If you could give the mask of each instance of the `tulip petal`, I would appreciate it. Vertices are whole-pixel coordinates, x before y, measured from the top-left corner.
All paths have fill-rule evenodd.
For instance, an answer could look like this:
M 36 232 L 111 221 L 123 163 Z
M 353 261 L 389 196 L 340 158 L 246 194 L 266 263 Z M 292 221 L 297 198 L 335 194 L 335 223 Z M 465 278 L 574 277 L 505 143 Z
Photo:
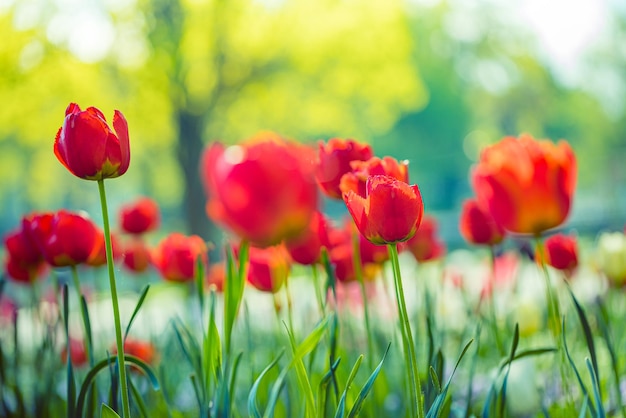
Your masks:
M 118 169 L 118 175 L 124 174 L 128 169 L 130 161 L 130 147 L 127 121 L 121 111 L 115 110 L 113 120 L 113 127 L 119 141 L 121 163 Z

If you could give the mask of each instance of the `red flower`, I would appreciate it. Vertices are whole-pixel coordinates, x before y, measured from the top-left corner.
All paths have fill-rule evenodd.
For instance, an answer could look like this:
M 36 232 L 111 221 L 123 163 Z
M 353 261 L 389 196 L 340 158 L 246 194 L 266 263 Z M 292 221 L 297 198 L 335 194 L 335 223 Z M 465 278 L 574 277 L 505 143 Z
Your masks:
M 69 352 L 71 361 L 74 366 L 79 367 L 87 364 L 88 360 L 87 356 L 84 342 L 81 340 L 73 338 L 70 338 Z M 67 359 L 67 345 L 62 349 L 61 356 L 62 363 L 66 365 Z
M 322 213 L 316 211 L 312 217 L 308 228 L 299 236 L 292 240 L 286 241 L 286 248 L 294 262 L 304 265 L 311 265 L 319 262 L 322 247 L 329 247 L 327 227 L 327 221 Z
M 225 262 L 218 262 L 210 265 L 207 273 L 206 279 L 206 283 L 208 287 L 214 287 L 217 292 L 223 292 L 224 287 L 226 278 L 226 269 Z
M 341 228 L 329 228 L 329 257 L 330 261 L 333 266 L 336 279 L 341 282 L 348 282 L 356 280 L 356 273 L 354 263 L 354 246 L 353 241 L 355 233 L 358 235 L 361 264 L 361 270 L 364 280 L 372 280 L 378 271 L 378 266 L 389 258 L 387 247 L 372 244 L 357 230 L 352 220 L 348 218 Z
M 41 276 L 44 266 L 43 254 L 32 237 L 30 231 L 30 222 L 28 217 L 24 217 L 22 221 L 21 227 L 11 232 L 4 238 L 4 242 L 7 253 L 7 257 L 5 261 L 5 269 L 10 277 L 18 282 L 29 283 L 33 282 L 36 278 Z
M 290 271 L 290 264 L 289 255 L 283 245 L 263 248 L 249 246 L 249 259 L 247 275 L 247 281 L 257 289 L 261 291 L 276 293 L 287 279 Z
M 273 133 L 262 133 L 243 144 L 224 148 L 223 144 L 215 143 L 205 150 L 201 171 L 208 196 L 207 213 L 213 220 L 226 226 L 242 238 L 258 246 L 268 246 L 277 244 L 283 240 L 298 236 L 309 225 L 310 219 L 317 208 L 318 198 L 317 188 L 313 176 L 313 155 L 311 150 L 301 145 L 287 141 Z
M 483 150 L 479 161 L 473 173 L 473 183 L 479 201 L 487 206 L 498 224 L 510 231 L 520 233 L 536 234 L 559 225 L 565 220 L 569 212 L 576 183 L 576 162 L 574 153 L 567 142 L 561 141 L 557 144 L 547 141 L 539 141 L 528 135 L 523 135 L 518 139 L 508 136 L 498 143 Z
M 133 272 L 138 273 L 144 272 L 149 267 L 151 260 L 151 255 L 150 250 L 144 241 L 141 238 L 135 237 L 124 243 L 123 254 L 123 263 L 126 268 Z
M 117 177 L 122 175 L 127 171 L 130 160 L 130 152 L 127 122 L 121 112 L 115 111 L 113 121 L 114 133 L 108 125 L 104 116 L 100 110 L 94 107 L 89 107 L 83 112 L 76 103 L 72 103 L 66 108 L 64 123 L 57 133 L 54 146 L 54 152 L 58 159 L 71 173 L 80 178 L 91 180 L 98 180 Z
M 371 146 L 366 144 L 360 143 L 350 139 L 345 140 L 337 138 L 332 138 L 325 144 L 319 141 L 319 159 L 316 174 L 317 181 L 322 191 L 328 196 L 335 199 L 342 199 L 342 192 L 340 188 L 340 182 L 343 175 L 351 171 L 350 163 L 353 161 L 364 161 L 373 157 L 373 152 Z
M 164 279 L 169 281 L 184 282 L 193 280 L 195 276 L 197 260 L 199 256 L 206 267 L 208 263 L 207 247 L 203 239 L 196 235 L 186 236 L 180 233 L 172 233 L 162 240 L 155 250 L 153 251 L 152 258 L 153 263 L 160 272 Z
M 395 243 L 405 241 L 413 236 L 421 223 L 424 209 L 422 199 L 417 185 L 411 186 L 390 176 L 382 176 L 376 175 L 368 178 L 366 186 L 366 194 L 364 198 L 351 190 L 344 194 L 345 203 L 360 232 L 371 242 L 375 244 Z
M 152 343 L 145 341 L 133 339 L 129 337 L 124 342 L 124 353 L 134 356 L 138 358 L 148 364 L 152 365 L 157 359 L 155 346 Z M 111 347 L 111 351 L 115 356 L 117 353 L 117 346 L 115 345 Z
M 53 267 L 60 267 L 76 265 L 87 262 L 99 249 L 99 231 L 95 224 L 83 213 L 74 213 L 65 210 L 61 210 L 54 214 L 46 214 L 34 217 L 30 223 L 31 233 L 41 250 L 46 261 Z
M 441 242 L 438 236 L 438 226 L 436 221 L 433 217 L 426 215 L 423 219 L 421 225 L 416 234 L 403 245 L 403 249 L 407 248 L 418 262 L 423 262 L 438 259 L 444 255 L 446 251 L 445 243 Z
M 122 207 L 119 214 L 121 227 L 124 232 L 131 234 L 141 234 L 155 230 L 159 225 L 160 220 L 159 211 L 159 207 L 155 201 L 147 197 L 141 197 L 135 201 Z
M 353 161 L 350 163 L 351 171 L 342 176 L 340 183 L 340 189 L 342 193 L 346 193 L 350 190 L 364 197 L 366 193 L 366 183 L 368 178 L 373 175 L 384 175 L 392 177 L 404 182 L 408 184 L 408 161 L 399 162 L 394 158 L 385 156 L 382 160 L 378 157 L 373 157 L 365 161 Z
M 477 200 L 473 199 L 468 199 L 464 202 L 461 214 L 459 226 L 460 231 L 465 240 L 472 244 L 483 245 L 497 245 L 504 239 L 506 232 L 500 225 L 496 223 L 490 212 L 481 206 Z
M 544 248 L 545 262 L 556 269 L 563 271 L 569 275 L 578 267 L 578 249 L 577 242 L 575 237 L 562 234 L 556 234 L 547 238 L 544 243 Z M 537 255 L 538 261 L 541 261 L 540 251 Z
M 107 264 L 106 255 L 106 250 L 104 233 L 101 229 L 97 229 L 98 237 L 97 242 L 97 248 L 91 256 L 87 261 L 86 264 L 93 267 L 99 267 Z M 112 234 L 111 235 L 112 251 L 114 259 L 118 259 L 120 255 L 119 246 L 116 235 Z

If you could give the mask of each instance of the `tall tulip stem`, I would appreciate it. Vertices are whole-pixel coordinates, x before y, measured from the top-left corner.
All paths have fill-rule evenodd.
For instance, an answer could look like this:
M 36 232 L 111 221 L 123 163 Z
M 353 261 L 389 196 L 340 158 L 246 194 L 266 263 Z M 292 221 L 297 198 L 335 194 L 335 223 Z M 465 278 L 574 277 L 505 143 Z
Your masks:
M 109 222 L 104 179 L 97 180 L 99 190 L 103 220 L 107 264 L 108 270 L 114 319 L 116 337 L 117 353 L 117 358 L 122 399 L 123 417 L 130 418 L 130 407 L 125 365 L 123 344 L 118 299 L 115 276 L 113 256 Z
M 405 360 L 407 368 L 407 374 L 409 387 L 411 417 L 424 418 L 424 407 L 415 349 L 412 333 L 406 306 L 401 276 L 398 255 L 397 244 L 388 244 L 389 252 L 392 264 L 397 303 L 403 342 Z

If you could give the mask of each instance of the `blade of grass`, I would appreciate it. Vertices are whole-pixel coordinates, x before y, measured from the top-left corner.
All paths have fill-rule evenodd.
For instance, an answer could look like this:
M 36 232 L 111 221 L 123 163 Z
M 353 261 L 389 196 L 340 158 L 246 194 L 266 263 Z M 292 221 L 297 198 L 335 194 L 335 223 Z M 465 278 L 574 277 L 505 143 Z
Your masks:
M 130 318 L 129 322 L 124 333 L 123 341 L 124 340 L 125 341 L 130 331 L 132 325 L 141 307 L 144 302 L 149 290 L 150 286 L 149 284 L 144 287 L 132 314 Z
M 585 399 L 589 399 L 589 394 L 587 389 L 583 382 L 579 372 L 570 354 L 569 349 L 567 344 L 566 335 L 565 318 L 563 318 L 561 325 L 561 331 L 562 335 L 564 352 L 572 369 L 573 370 Z M 592 404 L 588 404 L 593 416 L 596 416 L 596 411 Z
M 345 413 L 345 406 L 347 394 L 362 362 L 363 358 L 362 353 L 357 359 L 349 375 L 347 380 L 343 391 L 335 414 L 335 418 L 343 418 Z
M 259 410 L 258 406 L 257 397 L 257 393 L 260 385 L 263 378 L 278 362 L 284 353 L 282 350 L 277 357 L 261 372 L 253 384 L 250 390 L 248 398 L 248 413 L 251 417 L 256 418 L 261 418 L 262 416 Z
M 355 402 L 352 407 L 348 415 L 348 418 L 355 418 L 359 413 L 365 400 L 372 388 L 376 379 L 378 376 L 382 368 L 384 362 L 390 349 L 391 343 L 389 343 L 385 351 L 381 360 L 364 385 L 360 391 Z
M 597 418 L 605 418 L 606 416 L 603 405 L 602 400 L 600 389 L 599 381 L 597 379 L 597 374 L 596 374 L 591 361 L 590 361 L 589 357 L 585 357 L 585 362 L 590 375 L 591 375 L 592 385 L 595 402 L 595 405 L 597 409 Z

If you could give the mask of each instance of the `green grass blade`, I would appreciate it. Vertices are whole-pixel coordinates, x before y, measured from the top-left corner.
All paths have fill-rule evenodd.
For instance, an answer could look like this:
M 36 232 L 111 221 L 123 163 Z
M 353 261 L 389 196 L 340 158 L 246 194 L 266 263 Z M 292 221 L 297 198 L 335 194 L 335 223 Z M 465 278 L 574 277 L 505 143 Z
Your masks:
M 148 283 L 143 289 L 139 299 L 132 314 L 124 334 L 123 340 L 125 341 L 130 331 L 132 325 L 141 307 L 144 302 L 149 290 L 150 286 Z
M 572 369 L 573 370 L 585 399 L 589 399 L 589 394 L 587 389 L 583 382 L 579 372 L 570 354 L 569 349 L 567 343 L 566 335 L 565 318 L 563 318 L 561 327 L 561 331 L 563 342 L 563 348 L 569 363 Z M 589 408 L 592 412 L 592 416 L 596 416 L 595 407 L 589 403 Z
M 441 392 L 435 399 L 434 403 L 427 413 L 427 417 L 439 417 L 441 412 L 443 409 L 448 391 L 454 375 L 466 353 L 474 340 L 470 339 L 466 344 L 460 354 L 453 370 Z
M 258 406 L 257 397 L 257 393 L 260 385 L 263 378 L 278 362 L 284 353 L 282 350 L 281 352 L 259 375 L 253 384 L 250 391 L 248 398 L 248 413 L 250 417 L 257 418 L 263 417 L 259 410 Z
M 568 284 L 567 288 L 569 292 L 577 312 L 580 323 L 583 330 L 584 335 L 591 359 L 592 366 L 595 373 L 595 379 L 600 382 L 599 370 L 597 360 L 596 351 L 591 329 L 584 308 L 580 304 L 571 289 Z
M 335 418 L 343 418 L 345 411 L 345 406 L 347 394 L 362 362 L 363 358 L 362 353 L 357 359 L 350 373 L 345 386 L 344 390 L 342 394 L 336 411 Z
M 368 395 L 373 387 L 375 381 L 379 374 L 382 369 L 382 367 L 391 346 L 389 342 L 381 360 L 375 369 L 369 377 L 364 385 L 361 389 L 354 404 L 353 405 L 348 415 L 348 418 L 355 418 L 359 414 L 365 400 Z
M 597 416 L 599 418 L 605 418 L 606 416 L 604 409 L 598 380 L 597 379 L 597 375 L 593 367 L 592 363 L 588 357 L 586 357 L 585 362 L 592 380 L 592 385 L 595 402 L 595 405 L 598 411 Z
M 120 418 L 120 416 L 111 408 L 107 405 L 103 403 L 101 407 L 101 418 Z

